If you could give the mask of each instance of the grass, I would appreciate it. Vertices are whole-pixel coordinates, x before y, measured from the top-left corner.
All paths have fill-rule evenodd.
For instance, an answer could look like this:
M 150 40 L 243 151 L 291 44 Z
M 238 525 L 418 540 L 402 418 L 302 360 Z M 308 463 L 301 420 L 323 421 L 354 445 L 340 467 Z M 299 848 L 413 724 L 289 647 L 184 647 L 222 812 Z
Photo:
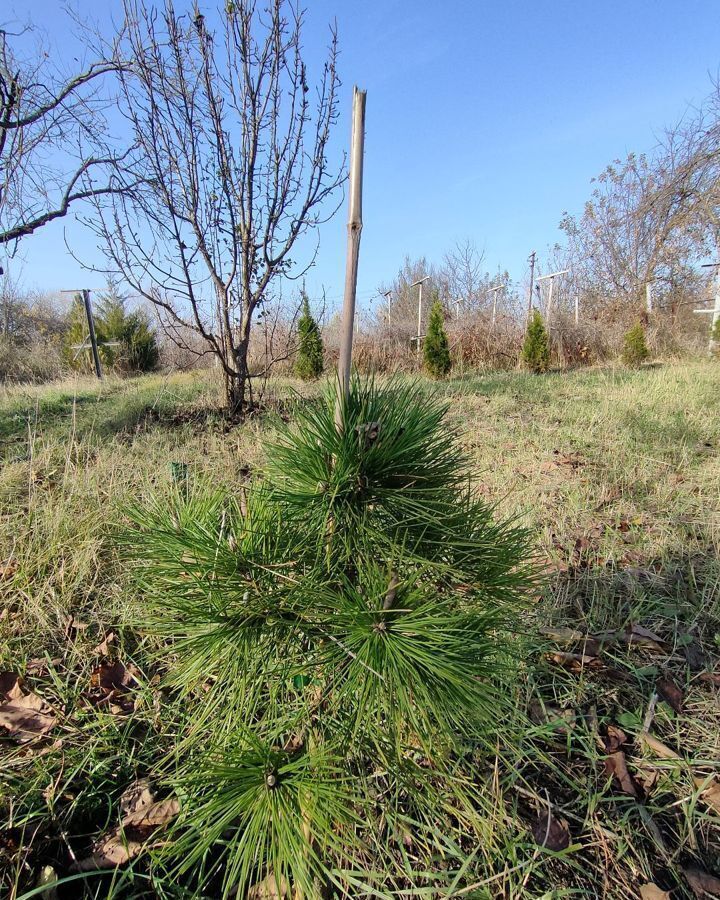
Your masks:
M 716 362 L 687 362 L 632 371 L 611 368 L 541 376 L 513 373 L 429 383 L 425 389 L 446 393 L 477 468 L 481 491 L 500 511 L 531 527 L 549 580 L 528 627 L 532 645 L 517 686 L 518 718 L 500 725 L 495 757 L 477 759 L 477 778 L 488 808 L 487 838 L 476 847 L 459 846 L 438 834 L 438 870 L 449 873 L 443 890 L 429 888 L 423 896 L 502 897 L 637 897 L 641 886 L 652 881 L 675 897 L 694 897 L 685 870 L 699 868 L 720 877 L 720 808 L 705 793 L 720 765 L 720 673 L 720 397 Z M 43 743 L 19 745 L 0 738 L 0 895 L 32 897 L 43 866 L 67 881 L 60 897 L 189 897 L 149 852 L 129 866 L 105 873 L 72 873 L 71 860 L 87 855 L 95 839 L 116 825 L 122 791 L 173 754 L 178 735 L 190 725 L 179 700 L 157 682 L 152 646 L 137 627 L 143 612 L 116 554 L 114 538 L 127 506 L 175 490 L 171 462 L 186 463 L 190 481 L 206 478 L 235 490 L 264 464 L 264 440 L 293 408 L 287 381 L 273 386 L 265 412 L 237 426 L 203 410 L 217 402 L 217 388 L 209 377 L 177 375 L 98 383 L 81 379 L 43 387 L 6 388 L 0 398 L 0 669 L 26 674 L 26 687 L 46 699 L 58 713 L 58 723 Z M 132 712 L 120 715 L 93 695 L 93 675 L 102 659 L 96 647 L 110 630 L 116 635 L 110 651 L 136 670 Z M 620 727 L 631 786 L 605 772 L 611 729 Z M 569 832 L 569 847 L 556 852 L 540 846 L 531 829 L 550 832 L 548 813 Z M 645 730 L 682 759 L 665 759 L 642 737 Z M 628 641 L 631 627 L 642 626 L 660 640 Z M 680 712 L 666 699 L 668 679 L 682 692 Z

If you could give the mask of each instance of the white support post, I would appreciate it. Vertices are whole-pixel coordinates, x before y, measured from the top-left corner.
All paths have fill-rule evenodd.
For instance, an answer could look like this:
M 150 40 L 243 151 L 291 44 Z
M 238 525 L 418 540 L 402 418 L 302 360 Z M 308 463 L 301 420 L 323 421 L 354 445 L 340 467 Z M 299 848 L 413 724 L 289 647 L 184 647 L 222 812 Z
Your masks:
M 430 277 L 429 275 L 423 277 L 410 286 L 419 286 L 418 303 L 418 315 L 417 324 L 416 347 L 416 358 L 419 362 L 420 354 L 420 346 L 422 322 L 422 306 L 423 284 Z
M 720 263 L 712 263 L 702 266 L 706 268 L 714 267 L 716 271 L 715 278 L 715 286 L 714 305 L 712 309 L 696 309 L 693 313 L 700 314 L 712 315 L 710 331 L 708 351 L 711 355 L 716 349 L 716 342 L 714 338 L 715 329 L 717 324 L 720 320 Z
M 550 283 L 549 286 L 548 298 L 546 310 L 546 327 L 549 323 L 552 306 L 553 288 L 555 278 L 551 277 L 549 280 Z
M 419 285 L 418 306 L 417 338 L 416 345 L 416 356 L 419 360 L 420 348 L 421 331 L 422 309 L 422 304 L 423 282 L 421 281 Z
M 552 309 L 553 288 L 555 279 L 556 278 L 568 273 L 571 270 L 560 270 L 537 278 L 538 285 L 541 281 L 549 280 L 549 285 L 548 298 L 545 310 L 546 327 L 548 325 Z
M 496 322 L 497 304 L 497 300 L 498 292 L 502 290 L 505 285 L 501 283 L 490 288 L 487 292 L 487 294 L 493 294 L 492 319 L 492 329 L 494 330 Z
M 387 304 L 387 325 L 390 326 L 391 322 L 391 305 L 390 303 L 391 291 L 387 291 L 382 295 L 386 298 Z

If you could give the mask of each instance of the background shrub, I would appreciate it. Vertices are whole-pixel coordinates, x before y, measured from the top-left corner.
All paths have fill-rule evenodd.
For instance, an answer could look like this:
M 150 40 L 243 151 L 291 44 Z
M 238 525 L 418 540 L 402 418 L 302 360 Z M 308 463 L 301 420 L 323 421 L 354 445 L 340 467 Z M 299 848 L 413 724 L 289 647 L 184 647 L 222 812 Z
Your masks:
M 426 334 L 423 345 L 424 368 L 432 378 L 443 378 L 451 371 L 451 362 L 448 338 L 444 326 L 444 317 L 442 304 L 436 299 L 431 307 Z
M 524 364 L 530 371 L 537 374 L 547 372 L 550 364 L 550 350 L 548 334 L 541 315 L 538 310 L 533 310 L 522 349 L 521 357 Z
M 649 352 L 646 341 L 644 329 L 641 323 L 638 322 L 630 328 L 625 335 L 623 344 L 622 359 L 625 364 L 630 367 L 638 367 L 649 357 Z
M 323 343 L 319 327 L 311 312 L 307 295 L 303 291 L 303 305 L 301 317 L 298 321 L 298 353 L 295 366 L 295 374 L 303 380 L 315 380 L 323 373 Z

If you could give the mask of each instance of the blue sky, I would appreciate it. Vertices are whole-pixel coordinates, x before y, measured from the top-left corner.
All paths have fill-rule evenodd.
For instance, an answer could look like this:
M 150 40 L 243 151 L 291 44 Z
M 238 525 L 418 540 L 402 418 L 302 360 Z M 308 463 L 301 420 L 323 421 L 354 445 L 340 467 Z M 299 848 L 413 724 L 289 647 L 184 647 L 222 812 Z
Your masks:
M 364 213 L 358 291 L 363 302 L 396 273 L 406 255 L 439 261 L 456 240 L 470 238 L 485 250 L 487 269 L 507 268 L 514 278 L 523 278 L 530 249 L 542 252 L 562 237 L 556 226 L 564 210 L 579 214 L 592 189 L 591 180 L 608 162 L 631 151 L 651 151 L 660 131 L 711 90 L 710 78 L 720 67 L 720 8 L 716 0 L 617 0 L 484 2 L 373 0 L 357 3 L 309 0 L 305 39 L 309 59 L 318 58 L 327 39 L 327 22 L 336 19 L 341 43 L 342 111 L 334 145 L 339 152 L 349 140 L 349 113 L 353 83 L 368 89 Z M 79 256 L 91 262 L 97 255 L 92 238 L 69 219 L 26 240 L 22 278 L 29 285 L 49 290 L 102 280 L 86 274 L 65 250 L 64 233 Z M 323 230 L 317 265 L 307 278 L 309 292 L 316 297 L 324 287 L 330 300 L 340 296 L 344 280 L 345 206 Z M 66 23 L 57 0 L 9 0 L 9 6 L 23 19 L 29 15 L 60 38 Z M 79 0 L 74 4 L 82 16 L 106 15 L 97 1 Z

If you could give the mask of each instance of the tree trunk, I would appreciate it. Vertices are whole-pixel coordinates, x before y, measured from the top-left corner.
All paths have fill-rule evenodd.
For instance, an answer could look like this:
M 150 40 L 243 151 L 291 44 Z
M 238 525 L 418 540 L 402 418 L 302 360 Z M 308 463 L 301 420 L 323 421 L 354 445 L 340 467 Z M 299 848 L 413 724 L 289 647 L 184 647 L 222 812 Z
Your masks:
M 247 409 L 246 396 L 249 378 L 247 357 L 248 353 L 249 337 L 246 333 L 238 342 L 231 354 L 234 371 L 232 375 L 225 373 L 225 388 L 226 408 L 230 413 L 235 415 L 244 413 Z M 250 329 L 242 329 L 246 331 Z
M 226 408 L 229 413 L 233 414 L 239 414 L 244 411 L 245 403 L 245 397 L 246 379 L 237 374 L 230 376 L 226 376 Z

